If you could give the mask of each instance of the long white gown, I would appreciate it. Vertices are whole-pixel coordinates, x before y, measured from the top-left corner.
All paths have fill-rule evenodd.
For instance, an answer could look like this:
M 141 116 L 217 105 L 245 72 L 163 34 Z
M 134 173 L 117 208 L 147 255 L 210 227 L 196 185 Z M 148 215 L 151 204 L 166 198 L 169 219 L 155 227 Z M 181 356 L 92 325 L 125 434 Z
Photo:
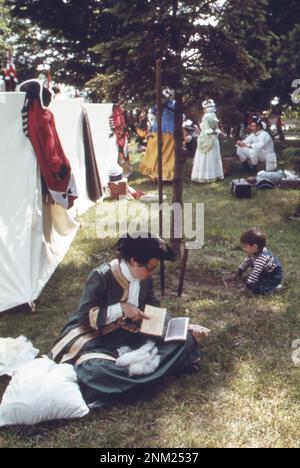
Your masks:
M 213 182 L 224 179 L 223 169 L 218 136 L 221 132 L 218 126 L 218 119 L 214 111 L 209 111 L 204 114 L 201 124 L 201 131 L 198 140 L 197 150 L 195 155 L 194 160 L 191 178 L 194 181 L 201 183 L 206 183 Z

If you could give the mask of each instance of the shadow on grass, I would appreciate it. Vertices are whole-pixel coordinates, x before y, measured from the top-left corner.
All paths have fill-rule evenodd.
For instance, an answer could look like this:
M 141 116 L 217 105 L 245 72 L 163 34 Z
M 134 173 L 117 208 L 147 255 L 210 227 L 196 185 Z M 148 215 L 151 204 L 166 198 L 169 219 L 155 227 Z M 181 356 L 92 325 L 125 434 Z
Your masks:
M 238 249 L 240 233 L 253 225 L 258 225 L 267 232 L 269 245 L 284 263 L 287 274 L 286 285 L 280 295 L 265 298 L 230 295 L 219 292 L 209 284 L 195 285 L 182 300 L 170 295 L 161 299 L 163 304 L 177 315 L 183 315 L 188 308 L 192 320 L 201 323 L 212 330 L 212 334 L 204 344 L 202 364 L 197 374 L 179 376 L 164 382 L 130 401 L 108 408 L 93 411 L 89 416 L 79 421 L 54 421 L 27 428 L 8 428 L 3 431 L 2 446 L 20 446 L 33 447 L 52 446 L 125 447 L 169 446 L 178 443 L 176 437 L 183 437 L 182 444 L 188 440 L 188 433 L 179 434 L 180 423 L 184 421 L 188 430 L 195 420 L 205 423 L 202 417 L 203 408 L 208 414 L 207 419 L 208 430 L 218 424 L 223 427 L 234 412 L 238 418 L 240 407 L 232 405 L 230 391 L 238 401 L 245 397 L 244 405 L 248 404 L 252 397 L 257 400 L 271 398 L 286 388 L 286 394 L 283 400 L 278 400 L 280 405 L 298 404 L 299 374 L 291 362 L 291 341 L 300 337 L 299 294 L 299 230 L 296 225 L 286 222 L 286 214 L 298 201 L 294 192 L 260 192 L 254 199 L 239 201 L 234 199 L 229 192 L 230 178 L 223 182 L 209 187 L 185 182 L 185 198 L 189 201 L 201 201 L 205 203 L 205 245 L 202 250 L 191 255 L 188 265 L 188 274 L 199 272 L 217 279 L 224 268 L 231 269 L 239 264 L 243 255 Z M 113 241 L 100 242 L 80 232 L 70 252 L 51 279 L 37 303 L 37 313 L 33 315 L 18 312 L 3 316 L 1 323 L 1 336 L 27 335 L 43 353 L 49 350 L 60 330 L 77 306 L 88 273 L 99 264 L 113 257 Z M 221 392 L 225 393 L 229 402 L 225 408 L 228 414 L 224 415 L 215 404 Z M 156 184 L 149 184 L 135 171 L 130 182 L 136 189 L 135 180 L 141 179 L 146 190 L 155 190 Z M 167 270 L 168 287 L 170 275 L 178 276 L 178 265 L 176 270 L 170 265 Z M 0 390 L 8 382 L 1 379 Z M 237 177 L 238 164 L 231 177 Z M 173 187 L 166 187 L 167 194 L 171 194 Z M 156 276 L 156 291 L 160 287 Z M 247 372 L 243 372 L 243 365 L 247 365 Z M 264 423 L 268 426 L 268 413 Z

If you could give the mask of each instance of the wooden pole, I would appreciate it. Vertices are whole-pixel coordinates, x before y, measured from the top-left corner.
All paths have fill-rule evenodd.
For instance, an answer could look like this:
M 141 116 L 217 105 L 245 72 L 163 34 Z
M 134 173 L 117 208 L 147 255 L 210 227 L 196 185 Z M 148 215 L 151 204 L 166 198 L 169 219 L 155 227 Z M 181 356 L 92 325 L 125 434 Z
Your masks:
M 186 268 L 188 257 L 189 250 L 187 247 L 187 245 L 185 245 L 181 268 L 180 275 L 180 277 L 178 289 L 178 297 L 181 297 L 183 290 L 185 275 Z
M 162 102 L 161 97 L 162 93 L 161 80 L 161 60 L 156 60 L 156 99 L 157 113 L 156 117 L 157 121 L 157 153 L 158 181 L 159 203 L 160 207 L 159 214 L 159 234 L 162 238 L 163 230 L 163 214 L 161 209 L 163 201 L 163 192 L 162 169 Z M 160 274 L 161 292 L 163 296 L 165 293 L 165 269 L 164 260 L 161 260 L 160 265 Z

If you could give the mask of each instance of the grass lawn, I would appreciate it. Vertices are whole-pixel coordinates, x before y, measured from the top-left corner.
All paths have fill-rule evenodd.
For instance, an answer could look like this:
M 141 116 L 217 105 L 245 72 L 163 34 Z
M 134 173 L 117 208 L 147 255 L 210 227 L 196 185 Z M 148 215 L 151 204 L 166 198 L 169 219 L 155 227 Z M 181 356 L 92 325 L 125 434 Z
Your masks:
M 189 315 L 192 322 L 197 322 L 211 328 L 212 334 L 203 347 L 203 362 L 199 373 L 179 377 L 156 389 L 150 394 L 126 405 L 120 404 L 112 408 L 93 411 L 83 420 L 55 421 L 31 427 L 13 427 L 0 430 L 0 447 L 155 447 L 300 447 L 300 369 L 295 367 L 291 360 L 291 344 L 294 339 L 300 338 L 300 220 L 289 221 L 288 216 L 299 204 L 299 190 L 254 191 L 253 198 L 248 200 L 235 200 L 229 192 L 230 178 L 216 184 L 202 185 L 191 183 L 188 175 L 192 161 L 187 162 L 184 192 L 184 201 L 205 203 L 205 244 L 203 248 L 190 254 L 183 297 L 179 300 L 175 294 L 178 284 L 178 264 L 167 267 L 167 294 L 161 301 L 175 315 Z M 47 352 L 70 314 L 76 307 L 88 272 L 101 261 L 112 258 L 114 240 L 97 238 L 95 226 L 98 207 L 94 207 L 81 218 L 82 226 L 69 252 L 49 282 L 37 302 L 37 313 L 12 312 L 0 315 L 0 337 L 26 335 L 42 353 Z M 244 256 L 239 247 L 240 232 L 257 225 L 267 233 L 268 245 L 281 260 L 284 266 L 285 278 L 283 290 L 276 296 L 264 298 L 243 295 L 225 288 L 222 282 L 222 272 L 236 269 Z M 131 180 L 132 187 L 154 191 L 155 186 L 135 172 Z M 223 154 L 230 156 L 234 147 L 231 142 L 223 144 Z M 0 380 L 0 395 L 4 391 L 7 381 L 3 376 Z M 165 192 L 171 201 L 172 186 L 165 186 Z M 240 175 L 236 166 L 234 176 Z M 136 164 L 140 156 L 134 155 Z M 282 148 L 277 146 L 280 155 Z

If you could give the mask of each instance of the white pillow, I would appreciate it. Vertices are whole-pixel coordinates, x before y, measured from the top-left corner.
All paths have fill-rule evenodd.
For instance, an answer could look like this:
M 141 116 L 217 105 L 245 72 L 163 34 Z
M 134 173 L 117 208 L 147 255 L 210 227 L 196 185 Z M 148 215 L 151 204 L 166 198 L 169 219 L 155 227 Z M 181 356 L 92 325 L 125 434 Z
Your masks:
M 32 343 L 24 336 L 20 336 L 17 338 L 0 338 L 0 375 L 7 375 L 11 376 L 15 370 L 19 367 L 23 365 L 27 362 L 32 361 L 36 357 L 39 352 L 39 350 L 33 347 Z
M 21 424 L 28 425 L 36 424 L 40 422 L 57 419 L 76 418 L 85 416 L 89 410 L 82 397 L 77 381 L 77 377 L 72 365 L 66 364 L 56 364 L 47 357 L 43 357 L 34 360 L 24 365 L 15 372 L 10 383 L 5 392 L 0 407 L 0 426 Z

